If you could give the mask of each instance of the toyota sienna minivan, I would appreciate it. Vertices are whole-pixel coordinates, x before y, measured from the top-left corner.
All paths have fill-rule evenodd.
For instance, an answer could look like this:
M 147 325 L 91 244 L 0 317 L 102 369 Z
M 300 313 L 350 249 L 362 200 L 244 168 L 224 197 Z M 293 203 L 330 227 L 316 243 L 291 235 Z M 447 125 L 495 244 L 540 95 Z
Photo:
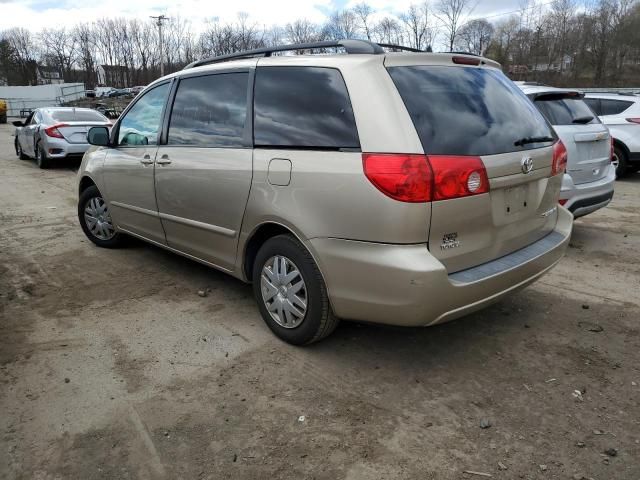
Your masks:
M 471 313 L 536 280 L 556 264 L 564 254 L 572 229 L 572 215 L 558 203 L 567 157 L 565 147 L 531 101 L 502 73 L 498 64 L 486 58 L 460 54 L 437 54 L 412 51 L 388 52 L 387 47 L 358 39 L 255 50 L 199 61 L 146 87 L 132 102 L 111 129 L 93 127 L 87 136 L 94 147 L 85 155 L 78 173 L 78 218 L 86 236 L 100 247 L 117 247 L 126 235 L 137 237 L 252 283 L 259 310 L 266 324 L 279 338 L 294 344 L 308 344 L 329 335 L 341 319 L 409 326 L 429 326 Z M 292 50 L 321 50 L 324 54 L 281 55 Z

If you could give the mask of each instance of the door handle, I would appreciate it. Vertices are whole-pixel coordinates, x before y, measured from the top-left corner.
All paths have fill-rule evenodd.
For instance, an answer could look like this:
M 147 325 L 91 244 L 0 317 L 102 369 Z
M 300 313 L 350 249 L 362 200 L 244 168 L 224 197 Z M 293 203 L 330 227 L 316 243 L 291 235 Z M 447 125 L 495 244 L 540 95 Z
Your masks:
M 153 163 L 153 161 L 150 156 L 151 155 L 145 154 L 142 160 L 139 161 L 144 165 L 149 165 Z
M 159 160 L 157 160 L 157 162 L 158 164 L 163 165 L 170 164 L 171 162 L 168 155 L 164 154 L 164 156 L 163 154 Z

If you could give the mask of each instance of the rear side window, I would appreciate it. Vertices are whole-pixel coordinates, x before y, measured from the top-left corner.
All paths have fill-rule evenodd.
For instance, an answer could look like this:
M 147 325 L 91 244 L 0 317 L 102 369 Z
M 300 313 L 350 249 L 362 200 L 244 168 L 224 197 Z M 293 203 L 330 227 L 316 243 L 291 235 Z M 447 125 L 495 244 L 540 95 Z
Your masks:
M 53 120 L 57 122 L 87 121 L 88 122 L 110 122 L 107 118 L 98 112 L 94 111 L 64 110 L 58 111 L 51 111 L 50 115 Z
M 582 99 L 578 98 L 573 98 L 559 97 L 555 95 L 536 98 L 535 103 L 538 108 L 551 124 L 556 126 L 585 124 L 600 123 L 597 117 Z
M 263 67 L 257 69 L 255 85 L 254 117 L 254 142 L 257 147 L 327 149 L 360 148 L 353 111 L 344 81 L 339 71 L 331 68 L 309 67 Z
M 463 155 L 489 155 L 524 150 L 549 145 L 549 141 L 520 144 L 524 138 L 552 138 L 554 134 L 541 115 L 520 89 L 498 70 L 486 68 L 435 66 L 403 66 L 387 68 L 414 123 L 426 154 Z
M 173 105 L 169 127 L 167 144 L 172 145 L 188 145 L 195 146 L 228 147 L 242 146 L 246 119 L 247 101 L 248 73 L 244 72 L 238 72 L 185 78 L 180 81 Z
M 601 115 L 615 115 L 623 113 L 626 110 L 634 103 L 630 101 L 607 99 L 600 99 L 602 112 Z
M 584 98 L 584 102 L 592 109 L 592 111 L 596 113 L 596 115 L 602 115 L 602 111 L 600 101 L 600 99 L 592 98 Z

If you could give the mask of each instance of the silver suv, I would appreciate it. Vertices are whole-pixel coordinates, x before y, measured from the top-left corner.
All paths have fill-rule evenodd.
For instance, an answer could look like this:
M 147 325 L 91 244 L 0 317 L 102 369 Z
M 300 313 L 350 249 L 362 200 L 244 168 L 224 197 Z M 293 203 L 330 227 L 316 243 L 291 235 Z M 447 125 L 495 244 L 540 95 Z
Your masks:
M 471 313 L 534 281 L 558 262 L 566 249 L 572 226 L 572 215 L 558 204 L 567 151 L 537 109 L 491 60 L 468 55 L 385 51 L 381 46 L 365 41 L 348 40 L 265 49 L 203 60 L 149 85 L 124 112 L 110 133 L 104 128 L 91 128 L 88 141 L 99 146 L 86 153 L 78 174 L 78 216 L 84 232 L 97 246 L 117 247 L 126 235 L 133 235 L 252 283 L 261 316 L 276 335 L 292 344 L 306 344 L 323 338 L 335 328 L 338 318 L 407 326 L 429 326 Z M 271 55 L 279 51 L 342 48 L 347 54 L 303 55 Z
M 544 85 L 518 82 L 518 86 L 523 90 L 553 127 L 567 149 L 568 158 L 567 171 L 563 178 L 560 196 L 560 203 L 573 213 L 575 218 L 589 214 L 609 204 L 613 197 L 617 169 L 613 163 L 614 145 L 608 128 L 603 124 L 585 102 L 583 93 L 576 90 L 556 88 Z

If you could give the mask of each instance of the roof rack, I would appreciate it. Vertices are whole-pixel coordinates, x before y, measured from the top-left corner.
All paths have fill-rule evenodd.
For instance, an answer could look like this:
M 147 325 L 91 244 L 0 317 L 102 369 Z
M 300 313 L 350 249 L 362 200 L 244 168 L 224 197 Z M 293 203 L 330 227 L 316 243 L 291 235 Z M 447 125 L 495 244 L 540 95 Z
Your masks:
M 381 45 L 365 40 L 345 39 L 345 40 L 313 42 L 278 46 L 262 48 L 234 53 L 225 55 L 210 57 L 193 62 L 185 67 L 184 69 L 210 64 L 223 62 L 235 59 L 258 57 L 269 57 L 273 53 L 278 52 L 302 50 L 313 50 L 331 48 L 344 48 L 348 54 L 381 54 L 385 53 Z M 400 47 L 392 46 L 398 48 L 403 48 L 408 49 L 408 47 Z
M 382 43 L 378 43 L 377 45 L 383 48 L 386 48 L 394 50 L 405 51 L 419 53 L 425 53 L 425 51 L 411 47 L 403 46 L 399 45 Z

